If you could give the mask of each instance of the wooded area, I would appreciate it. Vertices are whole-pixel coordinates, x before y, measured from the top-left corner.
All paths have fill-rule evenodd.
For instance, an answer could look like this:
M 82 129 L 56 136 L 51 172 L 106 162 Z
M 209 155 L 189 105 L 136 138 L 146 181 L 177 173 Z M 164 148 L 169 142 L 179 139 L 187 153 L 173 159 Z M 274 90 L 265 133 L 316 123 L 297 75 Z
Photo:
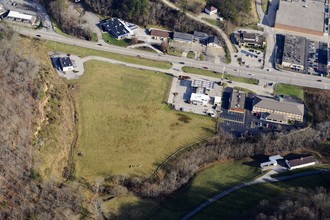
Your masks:
M 0 174 L 1 191 L 0 200 L 0 219 L 64 219 L 69 218 L 79 213 L 81 206 L 81 198 L 69 187 L 63 183 L 48 181 L 43 182 L 42 178 L 34 168 L 34 150 L 32 146 L 32 139 L 40 113 L 38 107 L 42 98 L 38 96 L 41 86 L 36 80 L 43 71 L 37 60 L 26 54 L 24 50 L 17 50 L 15 45 L 19 44 L 21 39 L 12 30 L 5 26 L 0 25 L 1 38 L 0 41 L 0 64 L 2 67 L 0 71 L 0 98 L 1 102 L 0 109 Z

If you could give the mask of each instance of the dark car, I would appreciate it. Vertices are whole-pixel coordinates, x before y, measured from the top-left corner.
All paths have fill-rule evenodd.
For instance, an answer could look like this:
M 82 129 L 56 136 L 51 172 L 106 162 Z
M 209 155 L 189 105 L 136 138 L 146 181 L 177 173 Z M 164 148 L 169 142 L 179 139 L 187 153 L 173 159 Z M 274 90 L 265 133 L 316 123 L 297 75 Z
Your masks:
M 319 79 L 315 81 L 319 82 L 323 82 L 322 81 L 321 79 Z
M 186 64 L 183 62 L 179 62 L 179 64 Z
M 208 67 L 203 67 L 203 69 L 208 69 Z
M 97 44 L 98 46 L 102 46 L 102 44 Z
M 40 37 L 42 36 L 38 34 L 35 36 Z

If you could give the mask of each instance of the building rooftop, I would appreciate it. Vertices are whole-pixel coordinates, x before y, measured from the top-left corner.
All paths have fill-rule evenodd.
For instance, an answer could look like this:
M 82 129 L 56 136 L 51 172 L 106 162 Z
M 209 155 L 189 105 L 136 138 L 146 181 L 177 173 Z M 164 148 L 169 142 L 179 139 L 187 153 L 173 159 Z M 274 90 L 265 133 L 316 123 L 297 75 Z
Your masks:
M 284 42 L 284 46 L 282 62 L 286 62 L 295 64 L 304 65 L 305 61 L 307 40 L 303 37 L 296 36 L 290 35 L 286 35 L 285 38 Z
M 150 33 L 152 36 L 162 37 L 164 38 L 168 38 L 170 36 L 170 32 L 168 31 L 162 30 L 152 29 Z
M 218 9 L 217 8 L 213 6 L 207 6 L 206 9 L 210 11 L 214 11 Z
M 279 7 L 276 16 L 276 25 L 280 24 L 293 27 L 321 32 L 323 32 L 324 26 L 325 0 L 298 0 L 290 1 L 280 0 Z M 298 29 L 297 31 L 301 32 Z
M 216 36 L 210 36 L 208 40 L 208 44 L 212 43 L 215 44 L 219 44 L 219 40 L 218 39 Z
M 237 110 L 244 110 L 245 106 L 245 101 L 246 95 L 247 94 L 243 93 L 237 91 L 233 91 L 232 96 L 231 94 L 230 109 Z
M 117 18 L 111 18 L 101 23 L 102 29 L 108 32 L 113 35 L 117 38 L 124 35 L 131 33 L 131 30 L 126 26 L 124 22 Z
M 293 167 L 306 164 L 316 162 L 315 158 L 312 156 L 308 156 L 306 157 L 302 157 L 297 159 L 289 160 L 288 161 L 288 162 L 291 168 L 292 167 Z
M 284 101 L 286 100 L 280 101 L 273 98 L 267 97 L 256 96 L 254 102 L 255 102 L 254 106 L 257 107 L 274 110 L 282 112 L 292 113 L 294 114 L 303 115 L 304 113 L 304 104 L 302 103 L 293 102 L 289 101 Z
M 194 31 L 194 32 L 193 34 L 195 38 L 204 39 L 202 38 L 207 38 L 209 35 L 203 32 Z
M 62 67 L 68 67 L 73 66 L 72 62 L 70 58 L 71 57 L 63 57 L 61 58 L 60 59 L 60 60 Z
M 31 15 L 26 14 L 15 11 L 9 11 L 9 15 L 8 13 L 7 17 L 18 19 L 31 20 L 32 20 L 33 16 Z
M 208 90 L 214 89 L 213 88 L 213 82 L 209 81 L 197 80 L 193 80 L 191 84 L 191 87 L 198 88 L 204 88 Z
M 179 32 L 174 32 L 174 34 L 173 38 L 176 39 L 181 39 L 187 41 L 192 41 L 193 39 L 193 35 L 185 33 Z

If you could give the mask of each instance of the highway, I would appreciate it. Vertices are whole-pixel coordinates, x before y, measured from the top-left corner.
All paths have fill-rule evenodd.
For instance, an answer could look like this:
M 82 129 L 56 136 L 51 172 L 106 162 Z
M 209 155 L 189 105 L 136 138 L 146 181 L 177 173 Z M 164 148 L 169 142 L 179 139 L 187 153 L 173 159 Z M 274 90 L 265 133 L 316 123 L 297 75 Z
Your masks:
M 60 35 L 52 31 L 47 31 L 47 29 L 36 30 L 31 28 L 17 27 L 13 27 L 15 31 L 16 31 L 23 35 L 62 43 L 103 51 L 115 53 L 130 56 L 138 56 L 149 59 L 172 62 L 173 67 L 167 71 L 175 75 L 179 74 L 183 66 L 189 66 L 199 68 L 205 67 L 212 71 L 223 72 L 224 68 L 227 73 L 232 75 L 250 78 L 251 76 L 262 81 L 277 83 L 283 83 L 322 89 L 330 89 L 330 79 L 328 78 L 309 75 L 290 72 L 278 71 L 274 69 L 268 71 L 265 69 L 253 68 L 249 68 L 238 66 L 231 64 L 217 64 L 206 61 L 199 61 L 186 58 L 167 55 L 163 55 L 126 48 L 106 44 L 98 45 L 98 43 Z M 180 64 L 180 62 L 184 62 L 184 64 Z M 35 36 L 40 34 L 40 37 Z

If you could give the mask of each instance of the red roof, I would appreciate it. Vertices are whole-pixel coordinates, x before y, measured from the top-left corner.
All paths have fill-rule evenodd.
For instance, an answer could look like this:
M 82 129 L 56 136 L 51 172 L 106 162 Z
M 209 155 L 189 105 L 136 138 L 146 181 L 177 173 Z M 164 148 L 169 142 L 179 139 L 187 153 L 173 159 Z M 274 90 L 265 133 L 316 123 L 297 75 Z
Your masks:
M 151 30 L 151 35 L 154 36 L 167 38 L 171 35 L 170 34 L 168 31 L 156 30 L 152 29 L 154 30 Z

